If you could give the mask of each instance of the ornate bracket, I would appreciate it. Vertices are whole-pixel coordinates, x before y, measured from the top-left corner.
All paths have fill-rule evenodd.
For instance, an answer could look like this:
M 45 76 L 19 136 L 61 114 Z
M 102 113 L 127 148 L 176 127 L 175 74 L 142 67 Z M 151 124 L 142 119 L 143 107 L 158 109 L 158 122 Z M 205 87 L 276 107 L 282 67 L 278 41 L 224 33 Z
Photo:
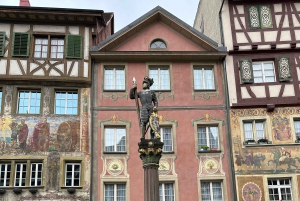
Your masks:
M 104 122 L 105 123 L 112 121 L 110 122 L 117 123 L 119 121 L 124 123 L 128 125 L 130 128 L 131 126 L 131 121 L 125 120 L 120 118 L 116 115 L 113 115 L 111 118 L 99 121 L 100 125 L 100 128 Z
M 206 114 L 202 117 L 194 120 L 192 120 L 192 126 L 194 126 L 196 122 L 200 121 L 205 119 L 205 121 L 209 121 L 213 120 L 220 121 L 222 122 L 222 126 L 224 126 L 225 122 L 224 124 L 224 120 L 221 120 L 223 119 L 213 117 L 208 114 Z

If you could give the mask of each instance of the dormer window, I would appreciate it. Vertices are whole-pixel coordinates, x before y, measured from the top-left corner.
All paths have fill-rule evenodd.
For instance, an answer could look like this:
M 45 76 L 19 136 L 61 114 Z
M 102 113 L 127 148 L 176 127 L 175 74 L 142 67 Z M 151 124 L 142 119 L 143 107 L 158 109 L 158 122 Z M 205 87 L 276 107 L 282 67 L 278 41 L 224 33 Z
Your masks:
M 150 47 L 152 49 L 166 49 L 167 47 L 166 43 L 164 41 L 160 39 L 156 39 L 152 41 Z

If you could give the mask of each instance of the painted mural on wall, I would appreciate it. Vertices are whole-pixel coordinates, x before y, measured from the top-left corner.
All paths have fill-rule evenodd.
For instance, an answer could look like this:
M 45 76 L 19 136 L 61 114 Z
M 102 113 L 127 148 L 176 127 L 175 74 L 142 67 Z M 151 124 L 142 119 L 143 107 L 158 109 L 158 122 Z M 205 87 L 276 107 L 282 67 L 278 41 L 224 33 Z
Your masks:
M 291 125 L 291 115 L 295 116 L 300 115 L 300 108 L 296 107 L 292 107 L 290 108 L 278 108 L 270 113 L 265 110 L 267 109 L 239 109 L 231 111 L 231 123 L 233 138 L 234 164 L 236 174 L 247 174 L 251 173 L 253 174 L 292 173 L 300 173 L 300 146 L 294 145 L 293 147 L 287 144 L 295 144 L 295 136 L 293 136 Z M 256 117 L 266 117 L 267 115 L 270 122 L 266 122 L 266 126 L 270 127 L 271 133 L 268 133 L 269 141 L 272 141 L 272 145 L 267 144 L 263 145 L 248 146 L 243 144 L 242 135 L 243 135 L 241 118 L 249 117 L 249 119 Z
M 242 197 L 244 201 L 260 201 L 262 196 L 261 190 L 258 185 L 252 182 L 249 182 L 245 184 L 242 189 Z
M 33 154 L 35 153 L 40 154 L 44 152 L 50 152 L 54 151 L 63 152 L 72 152 L 80 150 L 80 142 L 79 144 L 80 136 L 80 122 L 79 117 L 58 117 L 54 115 L 46 116 L 7 116 L 3 115 L 5 116 L 0 117 L 0 154 Z

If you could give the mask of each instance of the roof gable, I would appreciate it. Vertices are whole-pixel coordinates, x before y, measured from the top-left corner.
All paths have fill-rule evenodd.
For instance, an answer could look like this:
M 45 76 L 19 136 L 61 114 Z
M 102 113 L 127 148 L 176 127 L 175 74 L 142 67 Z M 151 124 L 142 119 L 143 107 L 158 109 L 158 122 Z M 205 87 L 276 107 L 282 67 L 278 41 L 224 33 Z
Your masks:
M 133 22 L 116 33 L 103 41 L 98 45 L 98 50 L 101 51 L 146 51 L 149 49 L 147 48 L 133 50 L 129 48 L 125 48 L 125 43 L 131 43 L 138 42 L 139 35 L 143 32 L 149 32 L 149 28 L 157 26 L 164 26 L 164 34 L 167 32 L 172 33 L 173 36 L 177 35 L 176 38 L 180 38 L 180 37 L 185 39 L 185 43 L 190 49 L 187 48 L 183 50 L 181 45 L 180 51 L 210 51 L 217 52 L 218 50 L 217 43 L 198 31 L 182 21 L 170 13 L 159 6 L 158 6 Z M 172 51 L 179 51 L 179 46 L 175 48 L 176 45 L 171 47 Z M 164 39 L 163 37 L 159 37 L 159 34 L 154 34 L 152 37 L 153 40 L 155 37 Z M 150 41 L 144 42 L 149 46 Z M 181 39 L 177 45 L 183 42 Z

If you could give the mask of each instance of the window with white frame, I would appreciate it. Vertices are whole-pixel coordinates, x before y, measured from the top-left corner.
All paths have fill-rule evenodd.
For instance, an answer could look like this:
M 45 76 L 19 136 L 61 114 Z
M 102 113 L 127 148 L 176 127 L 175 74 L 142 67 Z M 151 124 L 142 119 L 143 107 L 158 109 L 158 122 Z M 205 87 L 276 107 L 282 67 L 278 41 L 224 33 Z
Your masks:
M 216 182 L 218 181 L 212 182 L 203 182 L 205 181 L 201 182 L 201 200 L 204 201 L 223 201 L 222 184 L 222 182 Z
M 26 186 L 26 172 L 27 164 L 25 163 L 17 163 L 15 167 L 15 177 L 14 186 L 22 187 L 20 186 Z
M 151 79 L 152 77 L 154 82 L 153 85 L 151 86 L 151 90 L 170 90 L 170 78 L 169 67 L 167 66 L 165 67 L 151 67 L 149 70 L 149 76 Z
M 50 51 L 51 51 L 50 56 L 50 58 L 63 58 L 64 50 L 64 38 L 55 37 L 51 37 L 47 36 L 49 37 L 37 37 L 35 38 L 34 57 L 37 58 L 49 58 L 49 54 L 48 51 L 50 45 Z M 49 43 L 50 40 L 50 44 Z
M 5 186 L 9 186 L 10 182 L 11 170 L 11 164 L 0 163 L 0 187 L 3 186 L 3 187 Z
M 116 68 L 110 67 L 105 67 L 104 70 L 104 90 L 125 90 L 125 71 L 124 67 L 114 67 Z
M 65 170 L 65 186 L 71 186 L 73 187 L 80 186 L 80 182 L 81 168 L 81 163 L 66 163 Z
M 219 135 L 218 126 L 199 126 L 197 127 L 198 145 L 198 150 L 200 151 L 202 146 L 207 146 L 212 150 L 219 150 Z
M 163 148 L 163 152 L 172 152 L 173 150 L 173 140 L 172 131 L 172 127 L 162 127 L 160 128 L 161 140 L 164 144 Z
M 41 186 L 42 184 L 42 165 L 43 167 L 42 163 L 33 163 L 31 164 L 30 177 L 30 186 Z
M 276 80 L 276 79 L 274 67 L 274 62 L 272 61 L 261 61 L 259 62 L 252 62 L 253 71 L 254 83 L 275 82 Z
M 265 121 L 263 120 L 254 120 L 250 121 L 245 121 L 243 122 L 244 132 L 245 141 L 251 140 L 255 140 L 256 141 L 260 139 L 265 139 L 267 138 L 265 130 Z
M 126 128 L 124 127 L 107 127 L 105 128 L 104 129 L 104 148 L 104 152 L 126 152 Z
M 105 184 L 104 187 L 104 201 L 126 201 L 126 184 Z
M 272 179 L 268 179 L 268 180 L 269 200 L 272 201 L 284 200 L 285 201 L 291 201 L 293 200 L 292 191 L 291 179 L 289 178 L 274 178 Z
M 215 89 L 214 76 L 213 68 L 203 68 L 198 67 L 194 68 L 194 90 L 213 90 Z
M 41 96 L 41 92 L 38 90 L 19 90 L 18 93 L 18 109 L 17 113 L 20 114 L 40 114 L 40 108 Z
M 159 186 L 159 197 L 160 201 L 173 201 L 175 200 L 174 189 L 174 183 L 160 183 Z
M 300 119 L 295 119 L 294 121 L 295 135 L 296 139 L 300 139 Z
M 77 115 L 78 113 L 78 92 L 76 91 L 56 91 L 55 94 L 55 114 L 62 114 L 73 115 Z

